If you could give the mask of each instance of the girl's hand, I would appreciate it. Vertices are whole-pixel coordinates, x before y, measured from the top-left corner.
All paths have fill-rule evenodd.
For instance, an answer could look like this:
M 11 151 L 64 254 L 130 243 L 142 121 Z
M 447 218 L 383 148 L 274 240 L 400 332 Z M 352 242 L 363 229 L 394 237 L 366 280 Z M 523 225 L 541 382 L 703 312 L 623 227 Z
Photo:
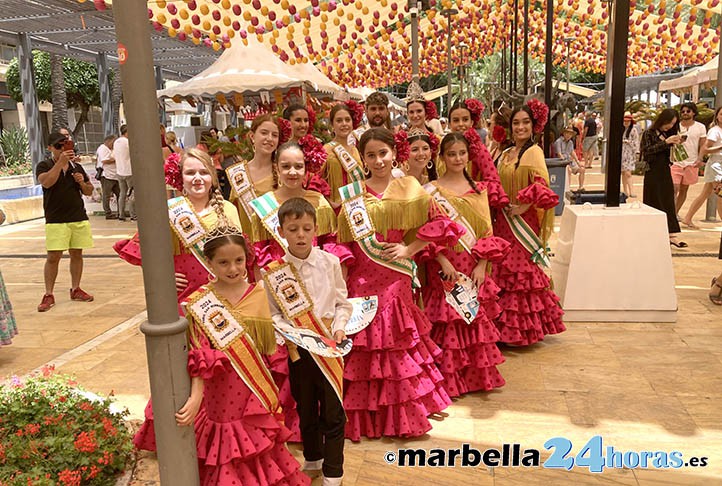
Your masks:
M 188 281 L 185 274 L 177 272 L 175 274 L 176 289 L 180 292 L 187 288 L 188 284 Z
M 673 135 L 671 136 L 666 138 L 665 141 L 668 144 L 678 144 L 682 143 L 682 139 L 681 138 L 679 135 Z
M 511 208 L 510 213 L 512 216 L 516 216 L 524 214 L 531 206 L 531 202 L 526 204 L 514 204 L 510 205 Z
M 486 274 L 486 268 L 487 264 L 486 260 L 480 260 L 472 271 L 471 278 L 478 289 L 482 286 L 485 280 Z
M 382 257 L 388 261 L 392 261 L 411 257 L 408 250 L 407 246 L 402 243 L 384 243 L 384 249 L 382 253 Z
M 441 269 L 441 276 L 443 280 L 456 281 L 458 276 L 456 271 L 453 265 L 445 256 L 440 254 L 435 258 L 440 265 Z
M 202 395 L 199 396 L 191 394 L 182 408 L 175 414 L 176 420 L 178 426 L 188 426 L 193 424 L 193 422 L 199 411 L 202 400 Z
M 335 340 L 337 344 L 340 344 L 345 338 L 346 340 L 346 335 L 344 331 L 339 329 L 340 330 L 335 331 L 333 335 Z

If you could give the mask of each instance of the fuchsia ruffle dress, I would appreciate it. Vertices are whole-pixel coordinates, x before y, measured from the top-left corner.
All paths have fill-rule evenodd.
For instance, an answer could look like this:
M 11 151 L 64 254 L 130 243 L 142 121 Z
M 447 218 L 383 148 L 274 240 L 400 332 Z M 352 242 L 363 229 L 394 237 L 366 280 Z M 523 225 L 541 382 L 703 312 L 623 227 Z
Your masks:
M 505 381 L 496 367 L 505 361 L 498 347 L 499 334 L 493 321 L 501 311 L 497 303 L 499 288 L 488 274 L 478 293 L 480 306 L 477 316 L 470 324 L 466 323 L 446 301 L 442 280 L 439 274 L 441 266 L 435 259 L 438 254 L 443 254 L 458 271 L 471 278 L 471 273 L 479 260 L 483 259 L 493 263 L 502 259 L 511 245 L 504 240 L 491 235 L 489 213 L 484 183 L 476 183 L 482 193 L 478 194 L 471 190 L 461 197 L 454 197 L 449 191 L 441 190 L 445 198 L 462 213 L 460 205 L 465 205 L 466 214 L 477 212 L 486 216 L 482 218 L 467 219 L 479 238 L 473 247 L 471 254 L 462 248 L 452 248 L 431 244 L 419 255 L 419 261 L 426 264 L 427 285 L 422 288 L 425 315 L 433 324 L 432 339 L 443 350 L 436 362 L 445 379 L 444 386 L 451 397 L 479 390 L 489 390 L 503 386 Z
M 350 244 L 355 260 L 349 265 L 347 281 L 349 298 L 376 295 L 378 299 L 378 312 L 369 326 L 353 336 L 354 346 L 345 359 L 344 382 L 344 408 L 347 414 L 346 437 L 358 442 L 362 436 L 377 438 L 382 436 L 399 437 L 411 437 L 423 435 L 432 428 L 427 416 L 445 409 L 451 402 L 443 384 L 443 378 L 434 361 L 442 353 L 431 338 L 431 323 L 414 302 L 411 278 L 376 263 L 364 254 L 356 242 Z M 450 220 L 440 217 L 419 227 L 417 235 L 419 239 L 443 245 L 454 245 L 464 230 Z M 380 242 L 402 242 L 406 231 L 390 228 L 385 236 L 375 233 Z M 368 207 L 382 198 L 367 188 L 366 202 Z M 395 179 L 392 184 L 414 178 Z M 348 223 L 340 220 L 339 225 Z
M 495 234 L 511 243 L 511 249 L 501 262 L 493 266 L 493 277 L 502 290 L 499 301 L 502 311 L 497 321 L 502 342 L 519 346 L 526 346 L 542 340 L 546 334 L 562 333 L 566 328 L 562 322 L 563 312 L 559 304 L 559 299 L 551 288 L 551 282 L 540 266 L 531 260 L 531 255 L 514 236 L 505 218 L 500 215 L 495 223 Z M 549 187 L 543 153 L 540 147 L 534 145 L 523 154 L 519 167 L 515 167 L 516 157 L 511 161 L 507 151 L 501 156 L 499 170 L 504 187 L 514 202 L 533 205 L 521 216 L 539 236 L 552 230 L 548 225 L 553 225 L 553 208 L 558 204 L 558 197 Z

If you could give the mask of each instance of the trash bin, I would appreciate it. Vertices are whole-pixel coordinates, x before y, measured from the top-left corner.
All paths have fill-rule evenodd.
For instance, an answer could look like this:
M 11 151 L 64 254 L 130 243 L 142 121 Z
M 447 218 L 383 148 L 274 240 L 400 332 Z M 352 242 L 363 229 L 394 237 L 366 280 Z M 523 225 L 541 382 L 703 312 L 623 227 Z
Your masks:
M 562 214 L 565 202 L 564 199 L 566 188 L 566 178 L 567 172 L 566 168 L 569 163 L 570 162 L 560 158 L 547 158 L 546 163 L 549 174 L 550 184 L 550 188 L 559 196 L 559 202 L 555 209 L 555 215 L 558 216 Z
M 568 192 L 567 197 L 571 204 L 577 205 L 586 203 L 597 204 L 605 204 L 605 191 L 601 190 L 594 190 L 596 191 L 572 192 Z M 620 192 L 619 202 L 622 204 L 626 203 L 627 197 L 626 193 Z

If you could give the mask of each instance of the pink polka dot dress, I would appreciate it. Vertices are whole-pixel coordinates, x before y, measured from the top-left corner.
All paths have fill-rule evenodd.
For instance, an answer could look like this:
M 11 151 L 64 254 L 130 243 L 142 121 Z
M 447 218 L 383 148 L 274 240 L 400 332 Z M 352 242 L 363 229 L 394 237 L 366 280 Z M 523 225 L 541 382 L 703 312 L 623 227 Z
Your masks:
M 414 303 L 411 278 L 374 262 L 354 242 L 349 244 L 355 260 L 349 265 L 347 281 L 349 297 L 377 295 L 379 307 L 375 317 L 369 326 L 352 336 L 354 344 L 352 351 L 345 357 L 344 386 L 344 406 L 347 416 L 346 437 L 358 442 L 361 437 L 377 438 L 382 436 L 397 437 L 413 437 L 422 435 L 432 428 L 427 416 L 445 409 L 452 402 L 443 384 L 443 378 L 434 361 L 442 352 L 430 337 L 432 326 L 425 314 Z M 430 227 L 423 231 L 419 228 L 419 239 L 433 240 L 440 244 L 455 244 L 462 231 L 456 224 L 447 219 L 429 223 Z M 402 242 L 405 231 L 387 230 L 386 237 L 379 233 L 375 235 L 380 242 Z M 369 195 L 379 197 L 368 188 Z
M 443 350 L 436 362 L 445 380 L 444 385 L 451 398 L 470 392 L 486 391 L 503 386 L 505 381 L 496 367 L 505 361 L 496 344 L 499 340 L 499 334 L 493 321 L 501 311 L 497 303 L 499 288 L 490 275 L 486 276 L 478 295 L 480 306 L 477 317 L 468 325 L 447 302 L 440 273 L 441 267 L 435 257 L 439 254 L 445 256 L 457 271 L 471 277 L 474 268 L 480 259 L 492 262 L 501 260 L 511 245 L 502 239 L 494 236 L 490 233 L 486 236 L 479 238 L 470 252 L 458 247 L 451 248 L 430 244 L 418 257 L 419 262 L 426 265 L 426 284 L 422 289 L 425 314 L 433 324 L 432 339 Z M 475 199 L 476 206 L 481 205 L 489 222 L 483 230 L 480 224 L 470 224 L 477 235 L 488 231 L 490 220 L 485 190 L 481 195 L 471 191 L 461 197 L 456 197 L 442 188 L 442 193 L 452 205 L 458 206 L 466 203 L 469 209 L 478 209 L 468 202 Z M 476 185 L 481 190 L 486 189 L 482 182 Z

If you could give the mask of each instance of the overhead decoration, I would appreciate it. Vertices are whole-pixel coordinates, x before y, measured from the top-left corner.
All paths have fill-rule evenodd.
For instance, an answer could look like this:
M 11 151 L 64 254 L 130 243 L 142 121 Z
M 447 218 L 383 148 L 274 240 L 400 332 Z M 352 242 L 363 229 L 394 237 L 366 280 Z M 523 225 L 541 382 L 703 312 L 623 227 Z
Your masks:
M 382 87 L 411 80 L 410 19 L 406 0 L 148 0 L 149 19 L 156 29 L 167 31 L 169 36 L 220 50 L 254 36 L 270 47 L 279 58 L 290 64 L 313 63 L 339 85 L 347 87 Z M 704 64 L 717 54 L 720 40 L 721 0 L 630 0 L 628 75 L 642 75 L 678 66 Z M 419 14 L 420 76 L 424 77 L 445 71 L 447 63 L 447 20 L 439 11 L 444 8 L 456 8 L 460 12 L 452 18 L 452 45 L 467 44 L 464 60 L 481 58 L 510 45 L 513 2 L 502 0 L 429 0 L 429 9 Z M 553 58 L 556 64 L 565 66 L 567 57 L 565 38 L 573 38 L 570 44 L 570 64 L 573 69 L 604 73 L 606 65 L 606 35 L 610 3 L 599 0 L 556 0 L 554 8 Z M 522 27 L 517 28 L 520 50 L 527 49 L 533 58 L 544 59 L 546 1 L 532 3 L 529 19 L 529 46 L 521 45 Z M 452 63 L 457 66 L 461 61 L 459 49 L 452 49 Z M 100 9 L 111 1 L 95 0 L 95 6 Z

